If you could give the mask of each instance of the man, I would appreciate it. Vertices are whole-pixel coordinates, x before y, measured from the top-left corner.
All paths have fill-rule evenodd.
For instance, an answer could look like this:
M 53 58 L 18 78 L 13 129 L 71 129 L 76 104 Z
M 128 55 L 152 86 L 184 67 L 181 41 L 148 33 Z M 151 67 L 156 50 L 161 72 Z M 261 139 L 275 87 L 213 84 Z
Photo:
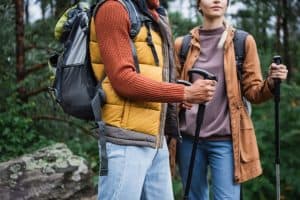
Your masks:
M 159 0 L 131 0 L 143 21 L 141 27 L 133 40 L 137 59 L 134 59 L 131 43 L 130 30 L 131 22 L 123 1 L 113 0 L 108 0 L 100 6 L 94 18 L 95 24 L 95 38 L 91 37 L 92 42 L 91 47 L 91 59 L 94 71 L 97 77 L 101 77 L 101 67 L 104 65 L 106 77 L 101 84 L 107 96 L 107 102 L 103 108 L 103 119 L 106 124 L 105 134 L 108 163 L 108 176 L 100 176 L 98 198 L 102 200 L 120 199 L 125 200 L 152 199 L 169 200 L 173 199 L 171 179 L 168 160 L 169 156 L 164 135 L 166 131 L 176 133 L 178 129 L 176 114 L 176 109 L 170 104 L 165 104 L 178 102 L 199 103 L 209 101 L 212 97 L 215 90 L 216 82 L 207 80 L 198 80 L 191 86 L 185 86 L 173 83 L 167 83 L 174 80 L 173 72 L 175 68 L 171 35 L 165 10 L 160 7 Z M 134 63 L 138 59 L 138 66 Z

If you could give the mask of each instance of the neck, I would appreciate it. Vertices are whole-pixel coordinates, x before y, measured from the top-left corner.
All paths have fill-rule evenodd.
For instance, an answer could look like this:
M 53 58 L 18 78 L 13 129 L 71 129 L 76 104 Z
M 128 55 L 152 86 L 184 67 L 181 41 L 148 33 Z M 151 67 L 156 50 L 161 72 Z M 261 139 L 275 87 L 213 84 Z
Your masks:
M 203 24 L 203 29 L 215 29 L 220 27 L 223 26 L 224 18 L 225 17 L 215 18 L 210 18 L 204 17 Z
M 158 0 L 147 0 L 147 4 L 149 9 L 157 9 L 160 5 L 160 1 Z

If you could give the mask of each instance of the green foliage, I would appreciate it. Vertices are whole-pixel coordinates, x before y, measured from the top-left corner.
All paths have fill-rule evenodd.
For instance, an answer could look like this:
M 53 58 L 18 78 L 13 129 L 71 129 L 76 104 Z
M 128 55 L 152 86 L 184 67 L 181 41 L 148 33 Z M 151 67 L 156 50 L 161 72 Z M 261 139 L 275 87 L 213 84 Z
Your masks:
M 282 196 L 286 199 L 298 199 L 300 196 L 300 192 L 297 186 L 300 184 L 300 181 L 294 177 L 299 177 L 300 173 L 298 169 L 300 165 L 300 161 L 297 156 L 296 156 L 300 149 L 299 145 L 300 139 L 300 125 L 299 120 L 300 106 L 300 95 L 299 97 L 300 87 L 296 85 L 290 85 L 282 84 L 281 90 L 280 115 L 280 130 L 281 152 L 281 162 L 280 166 L 281 170 L 281 190 Z M 275 139 L 274 116 L 274 104 L 272 100 L 259 106 L 255 106 L 252 118 L 254 122 L 256 130 L 257 140 L 259 144 L 263 169 L 264 169 L 264 175 L 245 184 L 245 198 L 250 200 L 258 196 L 262 199 L 275 199 L 275 147 L 274 143 Z
M 177 12 L 173 13 L 171 13 L 169 14 L 170 22 L 173 33 L 174 38 L 185 35 L 193 28 L 199 25 L 201 20 L 202 19 L 198 18 L 194 21 L 193 21 L 189 19 L 183 18 L 181 14 Z
M 0 108 L 0 161 L 7 160 L 55 142 L 64 142 L 76 154 L 85 157 L 89 162 L 95 174 L 95 185 L 98 177 L 98 147 L 96 139 L 87 135 L 85 131 L 90 129 L 89 123 L 66 116 L 51 99 L 50 95 L 45 91 L 29 98 L 27 102 L 20 101 L 17 92 L 17 86 L 24 86 L 27 91 L 32 91 L 39 87 L 51 86 L 50 72 L 46 67 L 27 76 L 23 82 L 17 84 L 15 74 L 15 13 L 13 3 L 0 3 L 0 23 L 4 28 L 0 29 L 0 99 L 1 103 Z M 282 95 L 280 104 L 281 161 L 281 190 L 283 199 L 300 199 L 299 179 L 300 175 L 300 161 L 298 157 L 300 137 L 300 123 L 299 119 L 300 107 L 300 75 L 299 71 L 300 55 L 300 44 L 297 39 L 300 38 L 299 17 L 300 6 L 298 1 L 290 0 L 289 7 L 290 55 L 293 67 L 292 78 L 288 84 L 282 84 Z M 244 196 L 246 200 L 254 199 L 263 200 L 275 199 L 274 130 L 274 103 L 270 101 L 261 105 L 254 107 L 252 116 L 256 130 L 264 172 L 262 176 L 244 184 Z M 262 71 L 265 76 L 273 56 L 278 53 L 276 49 L 275 26 L 276 10 L 275 3 L 265 0 L 261 1 L 253 0 L 243 0 L 239 2 L 244 4 L 247 9 L 241 10 L 233 17 L 237 22 L 238 27 L 250 32 L 256 39 L 262 67 Z M 25 44 L 26 48 L 25 63 L 25 68 L 29 69 L 37 64 L 45 64 L 49 55 L 61 47 L 53 38 L 53 27 L 58 17 L 73 1 L 63 1 L 39 0 L 45 17 L 46 10 L 51 16 L 44 18 L 25 26 Z M 194 27 L 201 24 L 200 15 L 193 20 L 184 18 L 180 13 L 169 13 L 174 37 L 185 35 Z M 183 192 L 180 177 L 176 176 L 173 180 L 173 186 L 176 199 L 182 199 Z M 170 1 L 161 1 L 165 6 Z M 237 2 L 233 0 L 231 4 Z
M 300 123 L 299 119 L 300 107 L 300 86 L 293 84 L 288 85 L 284 82 L 281 87 L 280 116 L 280 132 L 281 154 L 280 172 L 281 180 L 281 195 L 283 199 L 300 199 L 300 192 L 299 188 L 300 180 L 295 177 L 300 177 L 300 173 L 299 169 L 300 163 L 298 156 L 300 149 Z M 250 200 L 254 199 L 263 200 L 275 199 L 276 192 L 275 183 L 275 147 L 274 143 L 275 139 L 274 110 L 274 101 L 272 100 L 260 105 L 253 105 L 253 112 L 252 117 L 256 132 L 257 139 L 260 151 L 260 156 L 264 174 L 257 178 L 243 184 L 243 194 L 245 200 Z M 182 199 L 183 191 L 179 176 L 178 175 L 174 177 L 173 182 L 174 195 L 177 200 Z
M 2 110 L 0 113 L 0 128 L 1 132 L 0 137 L 1 138 L 0 143 L 0 161 L 7 160 L 23 154 L 31 152 L 36 149 L 48 145 L 52 143 L 52 142 L 46 138 L 36 130 L 34 128 L 33 122 L 30 116 L 26 116 L 26 112 L 36 106 L 34 103 L 27 103 L 25 104 L 19 101 L 15 93 L 3 100 L 2 98 L 2 104 L 5 108 L 5 111 Z
M 172 180 L 173 186 L 174 198 L 179 200 L 180 198 L 181 200 L 184 194 L 183 187 L 181 181 L 181 179 L 179 175 L 179 174 L 178 170 Z
M 52 101 L 51 96 L 46 92 L 38 94 L 29 98 L 27 102 L 21 101 L 18 96 L 17 87 L 24 86 L 28 92 L 32 91 L 40 87 L 46 87 L 52 84 L 50 78 L 51 74 L 47 67 L 26 76 L 25 80 L 18 84 L 16 83 L 15 60 L 15 29 L 14 8 L 12 4 L 0 4 L 0 22 L 5 29 L 0 30 L 1 53 L 0 54 L 0 90 L 1 88 L 0 99 L 1 103 L 0 110 L 0 161 L 7 160 L 35 150 L 55 142 L 64 142 L 76 154 L 85 157 L 89 162 L 96 174 L 98 170 L 98 147 L 96 139 L 85 134 L 83 130 L 85 129 L 89 130 L 90 124 L 67 116 L 62 112 L 56 103 Z M 54 51 L 58 50 L 60 46 L 53 36 L 53 29 L 57 19 L 53 17 L 43 20 L 39 20 L 32 24 L 26 24 L 25 29 L 25 43 L 26 49 L 25 56 L 25 69 L 29 69 L 38 64 L 45 64 L 50 54 Z
M 2 161 L 30 152 L 34 149 L 38 148 L 49 142 L 33 128 L 33 122 L 30 117 L 26 115 L 26 112 L 36 106 L 33 102 L 25 103 L 21 102 L 17 96 L 16 89 L 18 85 L 16 83 L 14 65 L 15 65 L 14 53 L 14 49 L 15 43 L 13 35 L 15 26 L 13 26 L 14 22 L 13 16 L 14 16 L 13 6 L 9 4 L 4 5 L 0 4 L 0 11 L 1 15 L 0 19 L 1 25 L 6 28 L 0 31 L 1 50 L 0 59 L 0 71 L 1 75 L 0 80 L 0 91 L 1 89 L 0 98 L 1 103 L 0 112 L 0 154 L 0 161 Z
M 283 6 L 276 6 L 279 1 L 273 2 L 265 0 L 262 1 L 252 0 L 239 1 L 243 3 L 247 9 L 241 10 L 234 16 L 237 20 L 238 26 L 250 32 L 256 40 L 262 66 L 263 73 L 265 76 L 273 56 L 281 53 L 283 57 L 283 63 L 290 62 L 290 69 L 289 74 L 291 78 L 289 84 L 282 84 L 282 90 L 280 106 L 281 148 L 281 194 L 284 199 L 296 199 L 300 198 L 299 181 L 296 177 L 299 177 L 299 170 L 300 162 L 296 156 L 300 149 L 299 144 L 300 125 L 299 120 L 299 106 L 300 102 L 299 89 L 299 72 L 298 74 L 300 60 L 298 55 L 300 47 L 300 43 L 294 41 L 298 41 L 299 35 L 299 23 L 297 24 L 299 17 L 297 13 L 300 7 L 299 2 L 293 1 L 286 1 L 286 5 L 288 10 L 284 10 Z M 254 107 L 254 112 L 252 117 L 256 128 L 257 138 L 259 144 L 264 172 L 263 176 L 256 179 L 245 184 L 245 199 L 275 199 L 275 170 L 274 123 L 274 102 L 270 102 Z M 278 40 L 282 42 L 284 38 L 276 38 L 276 14 L 287 12 L 289 32 L 289 52 L 284 52 L 276 46 Z M 231 1 L 233 4 L 238 1 Z

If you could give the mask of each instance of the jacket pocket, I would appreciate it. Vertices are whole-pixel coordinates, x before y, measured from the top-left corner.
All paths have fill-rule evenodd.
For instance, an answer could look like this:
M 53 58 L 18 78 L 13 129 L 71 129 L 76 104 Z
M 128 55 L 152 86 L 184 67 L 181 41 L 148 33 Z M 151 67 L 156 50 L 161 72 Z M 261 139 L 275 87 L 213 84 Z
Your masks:
M 249 162 L 260 159 L 259 158 L 259 152 L 256 138 L 255 133 L 252 122 L 249 116 L 241 115 L 240 128 L 240 149 L 241 161 L 245 163 L 248 162 Z

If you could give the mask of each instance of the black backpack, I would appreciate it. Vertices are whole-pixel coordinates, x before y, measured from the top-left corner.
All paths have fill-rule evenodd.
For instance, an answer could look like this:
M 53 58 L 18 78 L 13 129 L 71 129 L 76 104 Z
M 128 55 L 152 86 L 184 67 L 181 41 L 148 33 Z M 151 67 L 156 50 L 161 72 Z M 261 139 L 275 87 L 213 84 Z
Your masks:
M 242 30 L 236 30 L 235 33 L 233 41 L 234 43 L 234 47 L 236 59 L 237 75 L 241 85 L 241 81 L 243 70 L 243 66 L 245 55 L 245 44 L 246 38 L 248 35 L 248 33 Z M 179 54 L 179 59 L 181 66 L 183 66 L 185 62 L 190 46 L 190 43 L 192 38 L 191 34 L 188 34 L 183 37 L 183 39 Z M 252 111 L 251 103 L 243 96 L 242 97 L 243 101 L 247 109 L 249 115 L 251 115 Z M 242 88 L 242 84 L 241 87 L 239 88 Z
M 58 37 L 60 41 L 64 46 L 62 51 L 51 56 L 48 61 L 50 68 L 55 72 L 54 83 L 49 89 L 58 103 L 65 113 L 80 119 L 89 120 L 94 120 L 97 124 L 101 150 L 101 158 L 100 175 L 107 175 L 108 169 L 106 150 L 105 125 L 101 118 L 101 107 L 105 102 L 105 94 L 101 87 L 101 80 L 99 83 L 95 78 L 91 64 L 89 46 L 90 26 L 91 20 L 100 6 L 106 1 L 104 0 L 98 0 L 98 2 L 91 6 L 86 3 L 79 3 L 67 10 L 57 23 L 62 30 L 63 28 L 62 34 Z M 136 69 L 139 73 L 139 67 L 135 48 L 132 40 L 135 38 L 141 27 L 141 20 L 135 6 L 131 0 L 120 0 L 128 12 L 131 24 L 130 36 L 131 38 L 131 48 Z M 63 22 L 60 21 L 62 18 Z M 57 31 L 55 33 L 57 36 Z
M 67 19 L 62 27 L 64 31 L 60 38 L 60 40 L 64 47 L 62 51 L 51 56 L 49 60 L 51 67 L 55 69 L 55 77 L 54 82 L 50 89 L 54 95 L 56 101 L 62 108 L 64 112 L 79 119 L 100 121 L 101 113 L 99 113 L 102 105 L 105 103 L 105 95 L 101 87 L 101 83 L 98 83 L 94 75 L 91 65 L 89 47 L 89 35 L 91 18 L 105 1 L 106 0 L 101 0 L 91 6 L 85 3 L 79 3 L 66 11 L 65 16 Z M 129 14 L 131 22 L 131 38 L 133 39 L 139 31 L 141 24 L 139 17 L 131 0 L 122 0 L 123 4 L 126 8 Z M 133 55 L 136 55 L 134 47 L 132 44 Z

